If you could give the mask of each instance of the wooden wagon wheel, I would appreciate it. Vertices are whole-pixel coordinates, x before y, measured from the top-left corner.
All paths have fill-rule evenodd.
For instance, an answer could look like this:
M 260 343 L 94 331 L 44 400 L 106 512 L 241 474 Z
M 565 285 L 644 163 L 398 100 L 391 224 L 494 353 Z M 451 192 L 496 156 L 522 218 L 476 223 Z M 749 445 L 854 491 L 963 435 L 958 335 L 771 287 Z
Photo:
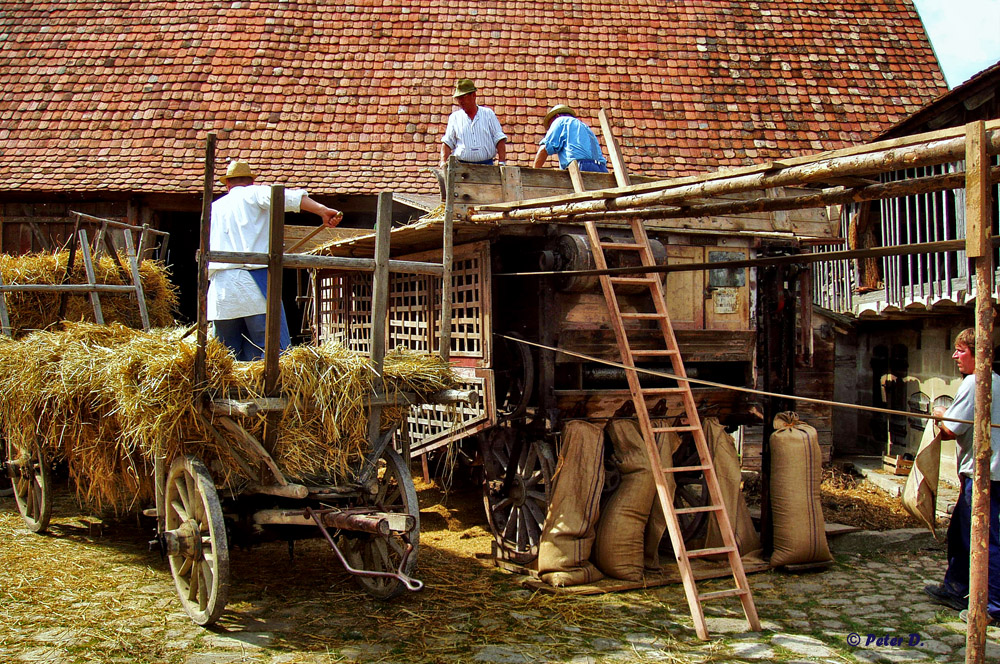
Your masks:
M 33 532 L 42 532 L 47 529 L 51 517 L 52 501 L 52 489 L 51 470 L 45 456 L 39 449 L 21 450 L 8 439 L 6 443 L 7 473 L 12 485 L 13 493 L 18 509 L 27 528 Z
M 194 457 L 187 456 L 174 459 L 166 478 L 164 491 L 165 517 L 165 530 L 162 536 L 176 587 L 184 609 L 196 624 L 207 625 L 214 623 L 220 616 L 226 604 L 229 590 L 229 552 L 224 520 L 219 499 L 210 473 L 202 463 Z
M 352 567 L 369 571 L 390 572 L 402 571 L 406 576 L 412 576 L 416 567 L 419 544 L 419 503 L 410 470 L 399 454 L 391 448 L 387 448 L 379 459 L 376 471 L 377 493 L 359 505 L 373 507 L 382 512 L 403 513 L 412 516 L 416 524 L 413 530 L 407 534 L 395 533 L 385 536 L 356 532 L 343 531 L 341 545 L 344 555 Z M 391 599 L 404 591 L 407 587 L 398 578 L 354 576 L 364 590 L 374 597 L 384 600 Z M 401 571 L 400 566 L 409 543 L 412 548 Z
M 537 559 L 539 543 L 551 496 L 551 485 L 555 464 L 552 454 L 547 445 L 539 440 L 525 440 L 524 435 L 510 428 L 500 427 L 491 430 L 484 446 L 484 503 L 490 529 L 504 558 L 522 564 L 527 564 Z

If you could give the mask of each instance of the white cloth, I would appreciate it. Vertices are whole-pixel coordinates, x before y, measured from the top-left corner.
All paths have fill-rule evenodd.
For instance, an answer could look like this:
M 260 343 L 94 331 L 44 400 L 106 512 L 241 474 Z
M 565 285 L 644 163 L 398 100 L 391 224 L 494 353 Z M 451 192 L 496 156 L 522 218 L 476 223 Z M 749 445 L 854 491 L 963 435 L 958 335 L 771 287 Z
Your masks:
M 212 204 L 210 247 L 212 251 L 266 253 L 269 249 L 269 232 L 271 187 L 263 185 L 236 186 Z M 211 262 L 209 266 L 208 320 L 227 320 L 266 313 L 266 299 L 246 268 L 258 269 L 263 266 L 219 263 Z M 285 189 L 285 212 L 299 212 L 302 198 L 308 193 L 301 189 Z
M 475 117 L 471 120 L 465 111 L 460 109 L 453 112 L 450 116 L 442 142 L 447 145 L 458 160 L 469 162 L 479 162 L 496 157 L 496 144 L 507 137 L 503 132 L 496 114 L 488 107 L 478 105 Z
M 950 431 L 956 435 L 956 463 L 959 474 L 972 477 L 974 469 L 974 433 L 972 425 L 964 423 L 945 421 L 941 423 Z M 966 420 L 975 420 L 975 375 L 971 374 L 964 377 L 956 394 L 954 402 L 946 411 L 945 416 Z M 1000 481 L 1000 429 L 991 428 L 991 481 Z M 991 419 L 994 424 L 1000 423 L 1000 375 L 992 372 L 992 398 Z

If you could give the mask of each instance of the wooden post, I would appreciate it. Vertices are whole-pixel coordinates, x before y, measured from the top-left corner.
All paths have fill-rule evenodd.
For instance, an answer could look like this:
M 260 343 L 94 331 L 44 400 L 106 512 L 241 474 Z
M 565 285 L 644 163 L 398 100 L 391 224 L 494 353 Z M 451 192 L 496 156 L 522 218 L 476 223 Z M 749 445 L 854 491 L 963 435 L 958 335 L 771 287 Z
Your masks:
M 373 450 L 380 436 L 380 424 L 382 405 L 375 405 L 384 392 L 382 377 L 386 344 L 386 325 L 389 284 L 389 251 L 392 216 L 392 192 L 381 192 L 378 197 L 376 228 L 375 266 L 373 278 L 371 333 L 371 353 L 370 357 L 375 374 L 374 383 L 375 396 L 374 403 L 370 407 L 368 427 L 368 439 Z
M 599 118 L 606 145 L 608 149 L 610 159 L 614 167 L 614 173 L 616 181 L 619 187 L 625 187 L 630 186 L 631 182 L 625 163 L 618 144 L 611 130 L 610 120 L 607 115 L 606 110 L 602 108 L 599 112 Z
M 84 261 L 88 284 L 92 287 L 96 285 L 96 275 L 88 241 L 87 234 L 85 228 L 79 231 L 82 255 Z M 95 322 L 101 326 L 105 323 L 98 293 L 96 289 L 90 291 L 90 299 L 94 310 Z
M 975 375 L 976 382 L 974 426 L 974 465 L 970 536 L 970 586 L 967 637 L 966 662 L 979 664 L 985 661 L 988 582 L 990 495 L 992 386 L 993 274 L 994 269 L 993 250 L 989 241 L 991 225 L 989 183 L 985 125 L 980 121 L 966 125 L 966 223 L 967 255 L 975 260 L 976 284 L 976 342 Z
M 440 357 L 447 362 L 450 357 L 452 305 L 451 287 L 452 277 L 453 245 L 453 214 L 454 206 L 457 159 L 452 155 L 449 159 L 447 166 L 445 193 L 445 205 L 443 225 L 442 254 L 443 272 L 442 276 L 439 351 Z
M 200 247 L 198 254 L 198 298 L 197 321 L 197 346 L 194 365 L 194 390 L 204 389 L 206 381 L 207 316 L 208 266 L 207 257 L 210 247 L 211 208 L 212 204 L 215 161 L 216 133 L 208 133 L 206 140 L 205 164 L 203 184 L 203 197 L 201 218 Z
M 69 247 L 69 254 L 66 269 L 62 279 L 63 284 L 70 282 L 72 270 L 74 266 L 77 244 L 79 240 L 79 228 L 81 219 L 79 215 L 76 215 Z M 64 320 L 66 316 L 66 312 L 68 303 L 68 293 L 64 292 L 60 294 L 60 301 L 58 315 L 58 320 Z
M 139 259 L 133 245 L 133 241 L 131 231 L 125 229 L 124 234 L 124 238 L 126 246 L 126 253 L 130 268 L 130 275 L 135 289 L 135 293 L 139 310 L 141 323 L 144 331 L 150 331 L 150 323 L 139 266 Z
M 280 389 L 280 367 L 279 363 L 282 302 L 282 282 L 285 209 L 285 194 L 283 185 L 271 185 L 271 194 L 269 243 L 267 273 L 265 341 L 264 358 L 264 397 L 277 397 Z M 267 413 L 263 447 L 272 454 L 277 437 L 281 413 Z

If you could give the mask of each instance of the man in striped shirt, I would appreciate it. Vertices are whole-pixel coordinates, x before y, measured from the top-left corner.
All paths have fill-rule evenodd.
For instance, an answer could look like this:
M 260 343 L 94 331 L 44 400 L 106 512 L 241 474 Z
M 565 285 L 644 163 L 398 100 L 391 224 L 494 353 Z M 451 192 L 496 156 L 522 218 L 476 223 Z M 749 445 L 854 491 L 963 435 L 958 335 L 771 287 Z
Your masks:
M 496 157 L 500 165 L 505 164 L 506 139 L 496 114 L 488 107 L 476 105 L 476 88 L 472 80 L 463 78 L 457 81 L 453 97 L 460 108 L 450 115 L 445 133 L 442 139 L 440 167 L 444 167 L 452 153 L 460 162 L 482 164 L 493 164 Z

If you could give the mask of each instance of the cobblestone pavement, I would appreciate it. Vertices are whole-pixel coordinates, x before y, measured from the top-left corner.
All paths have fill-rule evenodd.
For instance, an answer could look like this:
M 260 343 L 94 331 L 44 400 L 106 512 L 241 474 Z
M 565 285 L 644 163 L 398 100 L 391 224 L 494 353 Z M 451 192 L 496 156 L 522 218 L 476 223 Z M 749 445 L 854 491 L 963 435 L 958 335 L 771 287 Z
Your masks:
M 319 662 L 482 662 L 488 664 L 642 662 L 964 662 L 964 627 L 954 611 L 929 603 L 921 591 L 923 584 L 938 581 L 945 566 L 942 549 L 873 555 L 839 554 L 836 565 L 822 572 L 802 574 L 763 572 L 749 577 L 764 630 L 749 634 L 737 602 L 706 605 L 712 641 L 697 640 L 680 586 L 587 597 L 551 596 L 521 588 L 517 577 L 490 567 L 485 556 L 489 541 L 481 527 L 455 518 L 454 510 L 439 505 L 425 510 L 419 576 L 428 584 L 425 590 L 382 604 L 361 593 L 318 542 L 301 543 L 291 564 L 284 543 L 233 551 L 232 595 L 219 626 L 207 630 L 193 625 L 179 607 L 167 566 L 147 550 L 148 526 L 132 520 L 104 521 L 83 515 L 70 500 L 59 501 L 50 535 L 39 536 L 24 530 L 9 498 L 0 499 L 0 662 L 161 662 L 192 664 Z M 989 628 L 988 659 L 1000 660 L 1000 628 Z M 458 554 L 451 548 L 455 541 L 466 545 Z M 700 587 L 722 588 L 716 581 Z

